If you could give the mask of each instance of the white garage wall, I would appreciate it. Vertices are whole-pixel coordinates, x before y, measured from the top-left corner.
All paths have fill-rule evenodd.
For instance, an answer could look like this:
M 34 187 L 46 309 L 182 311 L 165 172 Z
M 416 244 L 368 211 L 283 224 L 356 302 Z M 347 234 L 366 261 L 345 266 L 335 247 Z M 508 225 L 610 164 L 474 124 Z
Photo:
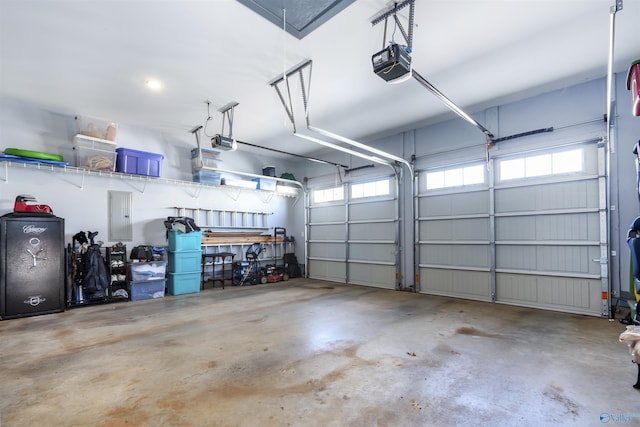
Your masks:
M 167 216 L 177 216 L 176 206 L 224 210 L 274 212 L 268 218 L 269 227 L 286 227 L 288 234 L 296 235 L 296 254 L 300 260 L 304 258 L 303 222 L 298 219 L 304 216 L 302 196 L 298 199 L 275 196 L 266 192 L 244 191 L 198 186 L 186 183 L 147 182 L 90 175 L 46 171 L 7 166 L 0 162 L 0 215 L 11 212 L 16 195 L 27 194 L 35 196 L 39 203 L 50 205 L 56 215 L 65 218 L 66 241 L 70 243 L 72 235 L 79 231 L 99 231 L 97 239 L 109 244 L 107 225 L 107 190 L 131 191 L 133 200 L 133 242 L 124 242 L 129 246 L 147 244 L 160 246 L 165 244 L 165 230 L 163 222 Z M 12 147 L 63 154 L 65 160 L 74 166 L 74 155 L 72 139 L 76 132 L 74 115 L 49 110 L 45 107 L 7 98 L 0 98 L 0 151 Z M 164 154 L 161 177 L 170 180 L 192 181 L 190 150 L 196 147 L 195 137 L 187 131 L 182 139 L 160 133 L 119 124 L 117 146 Z M 295 171 L 295 165 L 263 155 L 240 151 L 222 153 L 222 168 L 260 175 L 263 165 L 274 165 L 278 175 L 286 171 Z

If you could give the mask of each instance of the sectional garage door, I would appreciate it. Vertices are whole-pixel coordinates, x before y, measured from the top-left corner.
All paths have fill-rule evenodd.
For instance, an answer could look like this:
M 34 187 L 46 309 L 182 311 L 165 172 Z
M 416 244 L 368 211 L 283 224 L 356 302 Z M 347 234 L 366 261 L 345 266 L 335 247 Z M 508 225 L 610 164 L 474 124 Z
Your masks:
M 346 283 L 347 271 L 346 258 L 347 248 L 346 244 L 347 238 L 346 218 L 344 202 L 332 202 L 310 206 L 308 217 L 308 263 L 307 268 L 309 277 L 319 279 Z
M 606 187 L 603 150 L 595 141 L 539 152 L 521 153 L 506 157 L 494 157 L 487 168 L 485 183 L 467 187 L 463 186 L 426 191 L 425 183 L 426 170 L 421 173 L 418 207 L 420 288 L 423 293 L 443 295 L 599 316 L 605 313 L 608 305 L 602 291 L 608 291 L 606 261 L 607 248 L 606 229 Z M 509 179 L 501 176 L 503 162 L 528 165 L 562 152 L 579 150 L 582 161 L 580 170 L 563 173 L 530 172 L 532 176 Z
M 391 177 L 389 181 L 389 194 L 381 196 L 352 198 L 352 184 L 345 184 L 344 199 L 318 203 L 311 199 L 308 214 L 308 273 L 311 278 L 392 289 L 396 288 L 398 257 L 398 224 L 396 188 L 395 178 Z

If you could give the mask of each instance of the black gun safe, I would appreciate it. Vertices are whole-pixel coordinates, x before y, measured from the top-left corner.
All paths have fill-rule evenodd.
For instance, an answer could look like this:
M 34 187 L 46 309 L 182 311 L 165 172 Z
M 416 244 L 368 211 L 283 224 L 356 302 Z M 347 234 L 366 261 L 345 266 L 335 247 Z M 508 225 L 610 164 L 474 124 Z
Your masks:
M 11 213 L 0 217 L 0 319 L 8 319 L 60 312 L 65 310 L 66 255 L 64 243 L 64 219 L 48 213 Z

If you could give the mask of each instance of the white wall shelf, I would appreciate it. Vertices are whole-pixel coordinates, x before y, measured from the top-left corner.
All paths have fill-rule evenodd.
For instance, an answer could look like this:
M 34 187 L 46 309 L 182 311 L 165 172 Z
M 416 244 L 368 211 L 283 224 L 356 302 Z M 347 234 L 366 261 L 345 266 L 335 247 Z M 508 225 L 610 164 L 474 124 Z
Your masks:
M 129 174 L 116 172 L 91 170 L 72 166 L 58 166 L 50 164 L 40 163 L 26 163 L 13 161 L 4 159 L 0 159 L 4 166 L 4 174 L 0 176 L 0 181 L 7 183 L 9 182 L 9 168 L 18 168 L 38 170 L 49 172 L 65 174 L 79 177 L 79 183 L 76 184 L 81 190 L 84 186 L 84 180 L 86 176 L 113 178 L 124 180 L 133 183 L 142 183 L 142 188 L 136 188 L 139 192 L 144 193 L 147 183 L 156 183 L 190 187 L 198 190 L 194 198 L 198 197 L 202 189 L 207 188 L 216 188 L 236 193 L 240 191 L 250 191 L 268 195 L 270 199 L 272 196 L 292 197 L 296 198 L 299 194 L 297 187 L 303 191 L 303 185 L 296 181 L 287 180 L 279 178 L 258 175 L 235 171 L 214 169 L 209 168 L 206 170 L 211 170 L 252 177 L 259 177 L 288 183 L 296 187 L 288 187 L 288 190 L 294 190 L 295 192 L 289 191 L 282 193 L 271 191 L 202 183 L 182 180 Z

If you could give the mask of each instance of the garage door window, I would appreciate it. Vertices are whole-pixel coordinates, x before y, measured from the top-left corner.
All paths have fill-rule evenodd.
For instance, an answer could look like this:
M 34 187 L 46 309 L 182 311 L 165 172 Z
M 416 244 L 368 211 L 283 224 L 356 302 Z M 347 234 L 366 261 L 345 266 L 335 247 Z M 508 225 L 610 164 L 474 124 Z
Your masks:
M 573 149 L 551 153 L 530 155 L 512 159 L 501 161 L 499 167 L 500 181 L 529 178 L 580 172 L 583 170 L 583 149 Z
M 381 180 L 364 183 L 356 184 L 352 185 L 351 190 L 351 197 L 354 199 L 367 197 L 384 196 L 390 194 L 390 179 L 385 179 Z
M 431 190 L 454 187 L 460 187 L 470 185 L 485 184 L 485 168 L 483 164 L 470 166 L 451 168 L 426 173 L 426 186 L 427 190 Z
M 314 190 L 312 194 L 314 203 L 319 203 L 337 201 L 342 201 L 344 198 L 344 190 L 342 186 L 338 187 L 334 187 L 325 189 Z

